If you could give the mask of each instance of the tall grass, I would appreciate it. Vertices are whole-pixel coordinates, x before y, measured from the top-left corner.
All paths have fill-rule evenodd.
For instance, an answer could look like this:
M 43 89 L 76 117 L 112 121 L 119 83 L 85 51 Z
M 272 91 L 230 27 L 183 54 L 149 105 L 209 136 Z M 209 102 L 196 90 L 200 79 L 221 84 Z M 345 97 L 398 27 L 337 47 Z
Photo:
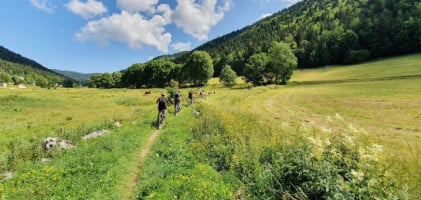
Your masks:
M 303 123 L 293 134 L 289 128 L 276 130 L 260 123 L 256 118 L 236 112 L 229 113 L 203 107 L 203 114 L 192 135 L 196 136 L 195 154 L 209 164 L 216 170 L 222 173 L 233 173 L 241 183 L 237 186 L 242 191 L 236 191 L 249 198 L 278 199 L 284 198 L 291 199 L 339 198 L 348 199 L 408 198 L 404 183 L 399 182 L 380 162 L 382 146 L 368 142 L 366 133 L 354 132 L 345 127 L 343 133 L 339 132 L 327 133 L 311 124 Z

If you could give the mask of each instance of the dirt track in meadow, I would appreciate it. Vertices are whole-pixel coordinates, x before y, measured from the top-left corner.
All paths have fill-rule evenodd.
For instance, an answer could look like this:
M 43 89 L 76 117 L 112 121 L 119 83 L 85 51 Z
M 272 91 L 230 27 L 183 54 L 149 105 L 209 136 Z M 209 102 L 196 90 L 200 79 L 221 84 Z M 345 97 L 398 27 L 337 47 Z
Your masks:
M 144 147 L 145 148 L 142 148 L 140 152 L 134 168 L 131 172 L 129 181 L 128 181 L 124 191 L 125 191 L 122 195 L 121 199 L 124 200 L 128 200 L 133 198 L 133 193 L 136 186 L 138 176 L 140 167 L 142 166 L 153 144 L 159 133 L 159 129 L 152 132 L 152 133 Z

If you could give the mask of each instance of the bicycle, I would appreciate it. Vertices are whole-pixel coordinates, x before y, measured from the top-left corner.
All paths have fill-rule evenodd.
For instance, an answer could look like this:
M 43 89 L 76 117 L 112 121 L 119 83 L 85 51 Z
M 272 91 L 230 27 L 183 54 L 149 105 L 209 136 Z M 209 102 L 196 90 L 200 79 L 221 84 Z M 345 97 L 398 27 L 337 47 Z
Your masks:
M 176 117 L 177 115 L 181 110 L 181 106 L 180 102 L 179 102 L 175 104 L 175 108 L 174 111 Z
M 165 110 L 163 109 L 159 112 L 157 122 L 157 129 L 161 129 L 165 121 L 165 116 L 166 118 L 165 114 Z

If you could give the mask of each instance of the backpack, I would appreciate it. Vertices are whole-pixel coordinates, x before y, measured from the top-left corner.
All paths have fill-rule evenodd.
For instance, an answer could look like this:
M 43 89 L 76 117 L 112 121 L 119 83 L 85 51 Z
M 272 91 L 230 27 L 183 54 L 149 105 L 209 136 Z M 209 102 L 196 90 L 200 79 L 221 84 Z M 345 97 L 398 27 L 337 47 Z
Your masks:
M 174 97 L 176 98 L 174 99 L 179 99 L 180 95 L 178 92 L 176 93 L 175 93 Z

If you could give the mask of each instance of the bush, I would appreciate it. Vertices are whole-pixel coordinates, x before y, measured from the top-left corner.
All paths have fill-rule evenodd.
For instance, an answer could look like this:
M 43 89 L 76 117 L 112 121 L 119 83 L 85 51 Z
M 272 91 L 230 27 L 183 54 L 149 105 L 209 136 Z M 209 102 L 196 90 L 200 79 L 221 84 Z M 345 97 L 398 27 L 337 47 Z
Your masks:
M 196 142 L 192 145 L 195 155 L 205 161 L 216 170 L 225 174 L 235 174 L 240 183 L 239 187 L 244 189 L 244 194 L 251 198 L 266 199 L 407 199 L 406 189 L 387 171 L 387 167 L 380 165 L 382 149 L 381 145 L 365 143 L 365 136 L 345 134 L 334 134 L 330 137 L 317 128 L 310 125 L 297 130 L 294 138 L 273 142 L 273 136 L 281 133 L 273 133 L 271 129 L 265 129 L 255 118 L 235 113 L 221 112 L 201 106 L 201 115 L 197 124 L 193 130 Z

